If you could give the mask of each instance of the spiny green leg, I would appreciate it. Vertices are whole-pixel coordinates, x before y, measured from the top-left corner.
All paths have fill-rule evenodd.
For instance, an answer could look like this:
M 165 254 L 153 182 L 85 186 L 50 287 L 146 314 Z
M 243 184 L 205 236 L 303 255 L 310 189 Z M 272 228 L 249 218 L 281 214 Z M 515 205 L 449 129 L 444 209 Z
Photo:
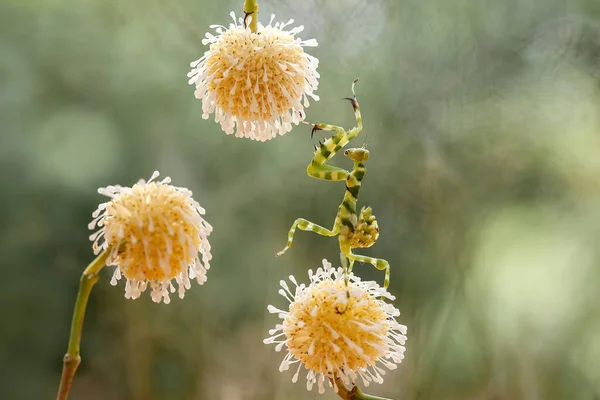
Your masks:
M 317 164 L 314 160 L 307 168 L 307 174 L 312 177 L 319 179 L 330 181 L 345 181 L 350 173 L 342 168 L 332 166 L 325 164 Z M 317 153 L 321 152 L 317 149 Z
M 380 270 L 385 270 L 385 275 L 383 288 L 386 289 L 388 288 L 390 281 L 390 265 L 386 260 L 382 259 L 376 258 L 360 255 L 357 255 L 350 253 L 346 255 L 350 261 L 350 263 L 352 266 L 354 261 L 357 261 L 371 264 Z
M 337 218 L 332 230 L 328 230 L 328 229 L 302 218 L 298 218 L 300 219 L 296 219 L 288 233 L 288 240 L 286 246 L 280 251 L 275 256 L 280 256 L 284 254 L 287 250 L 292 245 L 293 237 L 297 227 L 305 231 L 311 231 L 323 236 L 327 236 L 330 237 L 335 236 L 339 233 L 340 227 Z
M 344 98 L 350 101 L 353 107 L 358 126 L 346 132 L 342 127 L 326 124 L 313 124 L 312 135 L 317 130 L 333 131 L 337 133 L 325 142 L 320 144 L 320 147 L 316 149 L 313 159 L 307 168 L 307 172 L 309 176 L 319 179 L 334 181 L 344 181 L 350 172 L 325 164 L 329 160 L 352 139 L 358 135 L 362 129 L 362 119 L 359 105 L 356 99 L 354 87 L 357 80 L 355 80 L 352 85 L 353 98 Z
M 351 98 L 345 98 L 345 99 L 350 101 L 353 107 L 357 124 L 357 127 L 352 130 L 357 130 L 355 137 L 363 128 L 362 122 L 362 118 L 359 105 L 357 100 L 356 98 L 355 89 L 355 85 L 358 81 L 358 79 L 353 80 L 352 89 L 353 97 Z
M 320 143 L 320 147 L 316 148 L 314 156 L 307 168 L 307 174 L 312 177 L 319 179 L 331 181 L 345 181 L 349 173 L 349 172 L 341 168 L 328 165 L 325 163 L 334 156 L 343 146 L 341 143 L 347 135 L 347 133 L 342 127 L 325 124 L 315 124 L 313 128 L 313 134 L 315 130 L 337 131 L 337 134 L 328 139 L 324 143 Z

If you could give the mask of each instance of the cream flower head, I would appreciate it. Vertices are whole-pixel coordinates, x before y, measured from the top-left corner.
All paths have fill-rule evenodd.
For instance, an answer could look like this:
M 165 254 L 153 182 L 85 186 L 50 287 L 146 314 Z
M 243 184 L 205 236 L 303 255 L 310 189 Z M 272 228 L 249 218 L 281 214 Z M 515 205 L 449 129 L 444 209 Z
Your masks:
M 226 133 L 261 141 L 272 139 L 278 134 L 283 135 L 304 119 L 304 108 L 309 106 L 308 96 L 318 101 L 318 96 L 314 94 L 318 85 L 317 59 L 305 53 L 303 47 L 317 46 L 316 39 L 302 40 L 294 36 L 303 30 L 303 25 L 285 30 L 294 20 L 273 24 L 274 15 L 266 27 L 259 23 L 257 32 L 252 32 L 241 17 L 236 21 L 235 13 L 231 12 L 233 22 L 228 28 L 218 25 L 211 26 L 216 32 L 216 36 L 208 32 L 202 41 L 203 45 L 210 44 L 209 50 L 199 59 L 191 63 L 192 70 L 188 73 L 189 83 L 196 86 L 195 97 L 202 100 L 203 118 L 208 119 L 210 114 L 215 113 L 215 119 Z
M 337 377 L 347 384 L 353 384 L 356 377 L 360 376 L 365 387 L 372 381 L 382 383 L 385 371 L 378 363 L 391 370 L 396 368 L 404 358 L 407 327 L 397 322 L 395 318 L 400 315 L 399 309 L 381 299 L 395 300 L 393 296 L 373 281 L 362 281 L 358 277 L 349 272 L 347 287 L 343 268 L 333 269 L 328 261 L 323 259 L 323 268 L 318 268 L 316 272 L 309 270 L 310 285 L 298 284 L 293 276 L 288 277 L 295 287 L 290 289 L 285 281 L 280 282 L 282 288 L 278 292 L 291 303 L 287 312 L 268 305 L 269 312 L 278 314 L 282 322 L 269 332 L 270 336 L 263 343 L 275 343 L 277 352 L 286 346 L 287 352 L 279 368 L 282 372 L 295 363 L 299 364 L 291 381 L 297 382 L 302 365 L 307 371 L 307 389 L 311 390 L 313 385 L 317 382 L 320 394 L 324 392 L 324 381 Z
M 169 177 L 156 181 L 159 174 L 156 170 L 148 182 L 141 180 L 132 187 L 110 186 L 98 189 L 99 193 L 111 198 L 110 202 L 102 203 L 94 213 L 92 222 L 88 225 L 89 229 L 99 229 L 89 237 L 93 242 L 94 253 L 97 254 L 111 246 L 112 250 L 106 263 L 117 267 L 110 283 L 115 286 L 122 275 L 126 277 L 125 298 L 136 299 L 150 285 L 152 299 L 156 302 L 170 303 L 169 292 L 176 292 L 172 280 L 177 281 L 179 298 L 183 298 L 185 291 L 191 287 L 190 280 L 195 278 L 200 285 L 205 282 L 211 256 L 208 237 L 213 228 L 202 217 L 206 212 L 192 197 L 192 192 L 185 188 L 171 186 Z M 202 255 L 201 261 L 197 253 Z

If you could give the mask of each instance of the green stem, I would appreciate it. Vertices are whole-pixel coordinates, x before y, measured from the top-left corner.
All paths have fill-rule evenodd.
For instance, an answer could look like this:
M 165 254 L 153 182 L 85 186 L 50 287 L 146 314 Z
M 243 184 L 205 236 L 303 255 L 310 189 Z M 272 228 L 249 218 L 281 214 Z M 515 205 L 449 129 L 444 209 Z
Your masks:
M 352 399 L 357 400 L 361 399 L 364 400 L 391 400 L 391 399 L 375 396 L 364 393 L 362 393 L 358 387 L 354 386 L 355 387 L 351 390 L 354 392 Z
M 245 0 L 243 8 L 244 10 L 245 16 L 251 16 L 251 21 L 249 25 L 251 31 L 255 33 L 257 32 L 258 14 L 258 5 L 256 0 Z
M 99 255 L 88 266 L 84 271 L 80 279 L 80 285 L 76 301 L 73 315 L 67 352 L 63 359 L 63 369 L 57 397 L 57 400 L 67 400 L 71 385 L 76 371 L 81 361 L 80 352 L 80 344 L 84 318 L 87 304 L 90 293 L 93 286 L 98 281 L 98 272 L 103 268 L 108 257 L 111 251 L 111 247 L 109 247 Z
M 364 393 L 363 394 L 358 387 L 354 385 L 351 390 L 348 390 L 341 379 L 340 380 L 336 375 L 335 380 L 336 386 L 339 388 L 337 393 L 339 397 L 345 400 L 391 400 L 389 399 L 375 396 Z

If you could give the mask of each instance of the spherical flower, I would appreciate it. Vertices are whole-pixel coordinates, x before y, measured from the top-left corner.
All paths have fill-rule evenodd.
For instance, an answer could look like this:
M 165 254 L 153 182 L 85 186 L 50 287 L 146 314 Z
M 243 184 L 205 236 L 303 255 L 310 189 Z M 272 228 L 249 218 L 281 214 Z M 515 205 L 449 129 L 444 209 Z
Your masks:
M 94 253 L 98 254 L 110 246 L 112 250 L 105 264 L 117 266 L 111 281 L 114 286 L 123 275 L 126 279 L 125 298 L 136 299 L 150 285 L 152 299 L 156 302 L 163 300 L 167 305 L 170 301 L 169 292 L 174 293 L 173 278 L 177 282 L 179 298 L 183 298 L 185 291 L 191 287 L 190 280 L 195 279 L 200 285 L 205 282 L 211 256 L 208 237 L 213 228 L 202 217 L 206 212 L 192 197 L 192 192 L 185 188 L 172 186 L 169 177 L 156 181 L 159 174 L 156 170 L 148 182 L 141 180 L 132 187 L 110 186 L 98 189 L 99 193 L 112 198 L 108 202 L 100 204 L 94 213 L 92 222 L 88 225 L 89 229 L 99 229 L 89 237 L 93 244 Z M 202 255 L 201 261 L 197 253 Z
M 336 376 L 346 384 L 354 384 L 355 377 L 360 376 L 365 387 L 372 381 L 382 383 L 385 371 L 380 364 L 391 370 L 396 368 L 404 358 L 407 328 L 394 319 L 401 314 L 392 304 L 387 303 L 382 299 L 395 300 L 392 295 L 372 281 L 363 281 L 349 272 L 347 285 L 343 268 L 333 269 L 328 261 L 323 259 L 323 268 L 318 268 L 316 272 L 309 270 L 310 285 L 298 285 L 294 277 L 289 276 L 296 289 L 291 290 L 285 281 L 280 282 L 282 288 L 278 292 L 290 302 L 289 311 L 281 310 L 269 305 L 268 310 L 272 313 L 277 313 L 282 322 L 269 332 L 270 336 L 263 343 L 275 343 L 277 352 L 286 346 L 287 352 L 279 368 L 282 372 L 295 363 L 299 364 L 291 381 L 297 382 L 302 365 L 307 371 L 307 389 L 311 390 L 313 385 L 317 382 L 320 394 L 324 392 L 324 383 L 326 379 L 331 383 Z
M 285 29 L 294 21 L 273 24 L 274 16 L 266 27 L 259 23 L 257 32 L 252 32 L 245 24 L 241 17 L 238 21 L 232 11 L 233 22 L 228 28 L 218 25 L 210 26 L 216 30 L 216 35 L 208 33 L 201 43 L 210 45 L 209 50 L 199 59 L 191 63 L 192 70 L 188 73 L 189 83 L 196 86 L 195 97 L 202 100 L 203 118 L 208 119 L 210 114 L 215 113 L 215 119 L 226 133 L 261 141 L 265 141 L 275 137 L 277 133 L 282 135 L 291 130 L 292 123 L 297 125 L 304 117 L 304 108 L 309 106 L 308 96 L 318 101 L 318 96 L 314 94 L 318 85 L 317 59 L 305 53 L 303 47 L 317 46 L 316 39 L 302 40 L 294 36 L 303 30 L 303 26 Z

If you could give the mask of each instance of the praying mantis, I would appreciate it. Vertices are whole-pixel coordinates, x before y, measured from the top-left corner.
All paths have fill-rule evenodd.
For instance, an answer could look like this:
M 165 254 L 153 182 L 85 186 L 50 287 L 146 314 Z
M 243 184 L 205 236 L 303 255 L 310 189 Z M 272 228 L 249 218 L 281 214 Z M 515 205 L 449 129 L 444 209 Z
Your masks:
M 306 231 L 311 231 L 323 236 L 331 237 L 338 236 L 341 254 L 350 261 L 348 269 L 351 271 L 355 261 L 369 263 L 378 269 L 385 271 L 384 288 L 389 287 L 390 277 L 390 265 L 386 260 L 362 255 L 355 254 L 351 251 L 356 248 L 367 248 L 372 246 L 376 241 L 379 235 L 379 227 L 370 207 L 362 207 L 358 217 L 356 206 L 360 189 L 366 170 L 364 163 L 369 159 L 369 151 L 364 148 L 351 148 L 344 151 L 344 155 L 348 156 L 353 162 L 353 167 L 351 171 L 326 164 L 330 159 L 360 133 L 363 127 L 359 104 L 356 98 L 354 86 L 358 80 L 355 80 L 352 85 L 353 98 L 344 98 L 350 101 L 354 111 L 357 126 L 347 131 L 341 127 L 327 124 L 313 124 L 312 134 L 319 130 L 336 132 L 333 136 L 316 147 L 314 156 L 307 168 L 308 175 L 314 178 L 329 181 L 345 181 L 346 189 L 342 202 L 339 207 L 331 230 L 302 218 L 296 219 L 289 231 L 286 246 L 275 255 L 280 257 L 291 247 L 296 228 Z

